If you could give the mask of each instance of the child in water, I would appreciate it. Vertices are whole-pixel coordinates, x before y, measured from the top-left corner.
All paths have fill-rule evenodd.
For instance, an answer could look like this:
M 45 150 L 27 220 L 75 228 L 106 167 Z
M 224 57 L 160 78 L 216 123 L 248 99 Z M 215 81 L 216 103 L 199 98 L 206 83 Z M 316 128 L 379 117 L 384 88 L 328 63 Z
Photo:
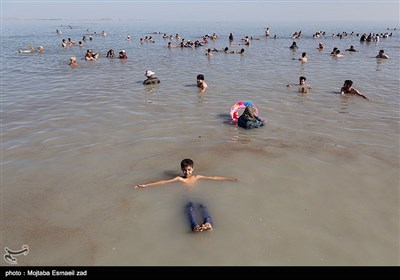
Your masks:
M 341 89 L 341 95 L 346 96 L 352 95 L 356 95 L 368 100 L 369 100 L 366 96 L 360 93 L 360 91 L 352 87 L 353 83 L 353 81 L 351 80 L 345 80 L 343 85 Z
M 257 116 L 257 112 L 254 106 L 249 105 L 248 107 L 247 105 L 243 113 L 239 118 L 238 121 L 238 125 L 246 129 L 250 129 L 257 128 L 263 126 L 264 126 L 265 122 Z
M 156 185 L 161 185 L 173 182 L 175 182 L 179 181 L 183 183 L 190 184 L 194 184 L 197 180 L 202 179 L 219 180 L 238 181 L 238 179 L 236 178 L 231 178 L 219 176 L 209 176 L 197 175 L 193 175 L 194 167 L 194 162 L 190 159 L 185 159 L 181 161 L 181 169 L 183 173 L 183 176 L 177 176 L 171 179 L 167 180 L 162 180 L 145 184 L 140 184 L 135 186 L 135 188 L 143 188 Z
M 183 176 L 177 176 L 171 179 L 167 180 L 162 180 L 145 184 L 140 184 L 135 186 L 135 188 L 143 188 L 156 185 L 161 185 L 173 182 L 179 181 L 186 184 L 194 184 L 197 180 L 202 179 L 217 180 L 238 181 L 238 178 L 233 178 L 218 176 L 213 176 L 193 175 L 194 168 L 194 164 L 193 160 L 189 159 L 185 159 L 181 161 L 181 169 L 183 173 Z M 204 205 L 200 205 L 201 210 L 203 215 L 204 221 L 202 225 L 198 225 L 195 219 L 193 203 L 189 202 L 187 206 L 187 209 L 192 231 L 199 232 L 205 230 L 212 230 L 212 221 L 207 209 Z
M 198 75 L 197 76 L 197 86 L 202 94 L 203 93 L 206 91 L 206 90 L 208 86 L 205 81 L 204 76 L 205 75 L 200 74 Z
M 308 93 L 309 91 L 309 90 L 313 89 L 312 87 L 306 84 L 306 77 L 302 76 L 300 76 L 299 79 L 299 86 L 298 91 L 302 93 Z M 288 89 L 289 88 L 293 86 L 290 84 L 287 85 Z

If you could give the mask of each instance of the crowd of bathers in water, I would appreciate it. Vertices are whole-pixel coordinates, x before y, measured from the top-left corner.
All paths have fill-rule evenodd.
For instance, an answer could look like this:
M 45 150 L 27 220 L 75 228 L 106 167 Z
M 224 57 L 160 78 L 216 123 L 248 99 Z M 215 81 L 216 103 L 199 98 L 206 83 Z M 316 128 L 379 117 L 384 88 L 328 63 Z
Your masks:
M 162 35 L 163 40 L 168 41 L 167 46 L 169 49 L 174 48 L 196 48 L 208 46 L 209 40 L 215 41 L 221 39 L 215 32 L 211 35 L 204 35 L 201 40 L 186 40 L 177 33 L 169 36 L 165 33 L 157 32 L 153 33 Z M 229 42 L 229 46 L 221 49 L 215 48 L 206 48 L 206 55 L 210 57 L 214 53 L 237 54 L 244 55 L 246 50 L 242 47 L 238 50 L 232 50 L 228 47 L 243 46 L 249 46 L 253 40 L 257 40 L 261 39 L 247 35 L 236 42 L 235 43 L 233 33 L 230 33 L 228 37 Z M 379 42 L 380 38 L 385 39 L 393 37 L 393 33 L 386 32 L 363 34 L 352 32 L 340 32 L 332 34 L 332 37 L 342 39 L 348 37 L 355 37 L 359 38 L 360 43 L 366 43 Z M 251 108 L 247 108 L 237 123 L 244 128 L 252 128 L 261 126 L 265 123 L 256 116 Z M 358 90 L 352 87 L 353 82 L 350 80 L 346 80 L 341 89 L 341 95 L 357 95 L 362 97 L 368 99 L 365 95 L 361 94 Z M 144 85 L 159 84 L 160 80 L 155 76 L 153 71 L 147 70 L 145 73 L 146 79 L 143 83 Z M 109 58 L 129 59 L 126 50 L 120 50 L 117 57 L 113 49 L 109 49 L 105 57 Z M 303 36 L 302 31 L 296 31 L 291 37 L 293 41 L 289 48 L 295 52 L 299 47 L 297 43 Z M 299 79 L 299 92 L 303 93 L 307 93 L 313 88 L 305 83 L 307 79 L 302 75 Z M 95 52 L 91 49 L 87 49 L 84 59 L 87 61 L 97 60 L 101 55 L 99 52 Z M 95 32 L 83 35 L 82 40 L 78 42 L 78 46 L 82 49 L 87 40 L 92 41 L 98 34 Z M 202 94 L 208 87 L 202 74 L 197 75 L 197 86 Z M 29 45 L 29 50 L 17 50 L 21 53 L 32 53 L 36 52 L 40 53 L 44 53 L 44 47 L 40 46 L 36 49 Z M 74 39 L 69 38 L 66 40 L 62 38 L 61 47 L 73 47 L 75 43 Z M 326 31 L 319 31 L 311 35 L 313 39 L 327 38 Z M 140 44 L 156 42 L 153 36 L 148 36 L 139 39 Z M 334 47 L 330 54 L 332 57 L 342 57 L 343 55 L 337 47 Z M 277 35 L 271 36 L 269 27 L 265 27 L 264 32 L 266 38 L 279 39 Z M 376 56 L 379 59 L 389 59 L 389 57 L 382 48 Z M 76 56 L 71 56 L 68 64 L 72 67 L 76 67 L 78 64 Z M 308 60 L 307 53 L 303 51 L 300 58 L 297 59 L 302 63 L 306 63 Z M 353 44 L 344 51 L 348 52 L 357 52 Z M 325 47 L 323 43 L 319 42 L 316 49 L 321 52 Z M 126 40 L 130 42 L 133 38 L 127 34 Z M 106 37 L 107 33 L 102 31 L 101 36 Z M 56 34 L 61 35 L 61 31 L 57 29 Z M 177 46 L 172 44 L 174 40 L 178 42 Z M 288 87 L 292 87 L 289 83 Z
M 196 48 L 206 46 L 210 40 L 215 41 L 220 38 L 215 32 L 211 35 L 207 34 L 203 36 L 201 40 L 186 40 L 177 33 L 169 36 L 164 32 L 162 37 L 165 41 L 170 40 L 167 44 L 167 48 Z M 248 34 L 235 43 L 233 33 L 230 33 L 228 37 L 229 41 L 229 46 L 221 49 L 213 48 L 206 48 L 206 56 L 212 56 L 214 52 L 221 52 L 227 54 L 245 54 L 245 49 L 242 47 L 238 50 L 232 50 L 228 47 L 238 46 L 249 46 L 253 40 L 258 40 L 261 38 L 254 38 Z M 348 37 L 356 36 L 361 43 L 379 42 L 380 38 L 384 39 L 393 37 L 393 32 L 369 33 L 361 33 L 350 32 L 352 33 L 344 32 L 333 33 L 332 37 L 341 39 Z M 289 48 L 296 51 L 299 48 L 296 41 L 303 37 L 302 31 L 295 31 L 291 37 L 293 41 Z M 112 49 L 108 49 L 106 56 L 108 58 L 118 57 L 120 59 L 127 59 L 128 56 L 125 50 L 120 50 L 117 57 Z M 78 41 L 78 46 L 82 49 L 86 40 L 93 41 L 93 37 L 98 36 L 97 32 L 82 35 L 82 40 Z M 85 55 L 84 59 L 88 61 L 96 60 L 100 56 L 100 52 L 94 53 L 92 49 L 88 49 Z M 61 44 L 63 48 L 75 46 L 75 41 L 69 37 L 68 39 L 62 39 Z M 318 31 L 312 34 L 312 38 L 317 39 L 327 37 L 326 31 Z M 140 38 L 139 41 L 142 44 L 147 42 L 154 43 L 155 39 L 151 36 L 145 36 L 145 38 Z M 266 39 L 267 38 L 279 39 L 277 35 L 271 36 L 269 26 L 264 29 Z M 332 50 L 331 55 L 335 57 L 340 57 L 344 54 L 336 47 Z M 301 57 L 297 59 L 303 63 L 308 62 L 307 52 L 302 52 Z M 381 49 L 376 57 L 387 59 L 390 57 Z M 69 65 L 73 67 L 79 66 L 75 57 L 71 57 Z M 35 49 L 30 45 L 28 50 L 19 50 L 20 53 L 35 52 Z M 357 52 L 353 44 L 344 51 L 352 52 Z M 324 45 L 321 41 L 316 48 L 319 50 L 324 50 Z M 36 51 L 42 53 L 45 49 L 40 45 Z M 133 38 L 128 34 L 126 40 L 130 42 Z M 100 36 L 106 37 L 107 33 L 102 31 Z M 61 35 L 61 31 L 57 29 L 56 34 Z M 174 38 L 179 44 L 173 45 Z M 160 32 L 154 32 L 154 34 L 163 34 Z M 72 30 L 72 25 L 68 27 Z M 91 32 L 88 28 L 86 31 Z

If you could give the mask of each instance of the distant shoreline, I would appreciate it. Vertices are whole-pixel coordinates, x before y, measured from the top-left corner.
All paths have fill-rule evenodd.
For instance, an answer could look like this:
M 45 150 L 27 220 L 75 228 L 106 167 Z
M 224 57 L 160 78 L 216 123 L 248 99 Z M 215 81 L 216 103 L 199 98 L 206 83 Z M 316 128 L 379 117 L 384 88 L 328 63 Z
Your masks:
M 105 21 L 113 21 L 116 19 L 108 18 L 90 19 L 72 19 L 54 18 L 3 18 L 0 20 L 14 20 L 27 21 L 31 20 L 38 21 L 60 21 L 69 20 L 84 21 L 88 20 Z

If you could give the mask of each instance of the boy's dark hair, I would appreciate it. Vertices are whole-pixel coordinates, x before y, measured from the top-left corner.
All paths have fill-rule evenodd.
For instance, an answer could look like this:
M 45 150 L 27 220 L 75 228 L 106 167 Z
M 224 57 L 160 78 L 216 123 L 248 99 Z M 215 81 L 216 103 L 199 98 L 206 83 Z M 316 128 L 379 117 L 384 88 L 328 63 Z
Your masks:
M 186 167 L 194 167 L 194 163 L 193 160 L 189 159 L 183 159 L 181 162 L 181 169 L 185 168 Z
M 345 80 L 345 82 L 343 83 L 350 85 L 348 86 L 352 86 L 353 82 L 352 80 Z
M 204 80 L 204 75 L 200 74 L 198 76 L 197 74 L 197 79 L 202 80 Z
M 302 80 L 306 80 L 306 77 L 302 76 L 300 76 L 299 80 L 301 81 Z

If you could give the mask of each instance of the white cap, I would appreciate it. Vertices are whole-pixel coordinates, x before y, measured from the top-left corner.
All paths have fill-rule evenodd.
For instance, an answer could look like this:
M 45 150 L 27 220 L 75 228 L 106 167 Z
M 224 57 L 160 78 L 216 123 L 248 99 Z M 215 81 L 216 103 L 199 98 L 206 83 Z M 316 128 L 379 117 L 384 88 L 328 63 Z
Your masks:
M 153 71 L 149 70 L 148 69 L 145 73 L 145 76 L 148 77 L 149 77 L 155 74 Z

